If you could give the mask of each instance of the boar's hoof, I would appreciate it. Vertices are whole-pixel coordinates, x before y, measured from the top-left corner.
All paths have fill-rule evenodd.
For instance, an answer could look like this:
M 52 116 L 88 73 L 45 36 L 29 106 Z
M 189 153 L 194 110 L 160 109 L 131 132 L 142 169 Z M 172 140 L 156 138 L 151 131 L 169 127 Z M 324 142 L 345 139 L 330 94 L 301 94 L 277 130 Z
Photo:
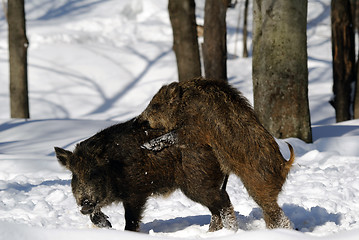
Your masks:
M 142 145 L 141 144 L 141 148 L 156 152 L 160 151 L 165 148 L 170 147 L 170 146 L 175 144 L 178 143 L 178 137 L 176 132 L 174 131 L 173 131 L 158 137 L 147 142 Z
M 90 218 L 91 220 L 94 225 L 100 228 L 112 228 L 112 227 L 111 223 L 106 219 L 109 217 L 100 211 L 98 212 L 96 212 L 90 215 Z

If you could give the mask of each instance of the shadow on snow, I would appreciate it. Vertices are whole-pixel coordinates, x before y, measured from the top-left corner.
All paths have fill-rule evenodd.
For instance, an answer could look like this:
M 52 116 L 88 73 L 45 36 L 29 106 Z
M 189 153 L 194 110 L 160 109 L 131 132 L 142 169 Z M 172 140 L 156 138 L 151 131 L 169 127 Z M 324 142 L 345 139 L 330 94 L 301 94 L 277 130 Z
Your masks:
M 341 214 L 328 213 L 327 209 L 317 206 L 308 210 L 297 205 L 291 204 L 283 204 L 283 210 L 292 222 L 295 229 L 301 232 L 312 232 L 316 227 L 324 225 L 329 222 L 333 222 L 337 225 L 340 225 Z M 156 232 L 170 233 L 186 229 L 188 227 L 195 225 L 202 226 L 210 224 L 211 215 L 200 215 L 196 216 L 181 217 L 165 220 L 157 220 L 147 223 L 141 224 L 141 232 L 148 233 L 152 230 Z M 246 231 L 257 230 L 252 226 L 254 222 L 258 220 L 264 221 L 262 211 L 260 208 L 254 208 L 251 213 L 247 216 L 242 215 L 236 212 L 237 219 L 239 223 L 239 229 Z
M 39 184 L 32 184 L 28 183 L 24 184 L 16 183 L 8 183 L 1 187 L 0 190 L 1 191 L 7 191 L 11 189 L 14 190 L 26 192 L 30 192 L 33 188 L 41 186 L 46 186 L 65 185 L 63 186 L 68 185 L 68 187 L 71 183 L 71 180 L 48 180 L 43 182 Z

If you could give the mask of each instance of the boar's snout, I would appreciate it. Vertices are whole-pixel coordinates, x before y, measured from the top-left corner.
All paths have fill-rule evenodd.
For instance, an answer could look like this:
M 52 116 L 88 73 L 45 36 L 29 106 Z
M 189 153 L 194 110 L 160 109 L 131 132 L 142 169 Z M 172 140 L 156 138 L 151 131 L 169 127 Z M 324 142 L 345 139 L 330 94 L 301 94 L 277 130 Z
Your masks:
M 93 213 L 95 209 L 96 205 L 95 203 L 91 202 L 88 200 L 84 200 L 81 205 L 81 207 L 82 207 L 80 211 L 81 211 L 81 213 L 85 215 Z

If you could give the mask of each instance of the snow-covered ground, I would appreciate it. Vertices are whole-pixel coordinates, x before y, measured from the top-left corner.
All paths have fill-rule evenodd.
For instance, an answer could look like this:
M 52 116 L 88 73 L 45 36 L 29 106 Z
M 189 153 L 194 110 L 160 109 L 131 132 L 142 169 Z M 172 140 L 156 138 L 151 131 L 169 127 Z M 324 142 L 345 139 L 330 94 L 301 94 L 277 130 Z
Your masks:
M 10 120 L 9 115 L 7 25 L 2 11 L 0 11 L 0 85 L 0 158 L 0 239 L 20 240 L 25 239 L 70 239 L 164 239 L 182 238 L 249 239 L 318 239 L 359 239 L 359 120 L 335 124 L 334 111 L 328 103 L 331 93 L 332 82 L 330 32 L 330 0 L 309 0 L 308 18 L 309 90 L 314 143 L 307 144 L 297 139 L 286 139 L 294 146 L 297 158 L 279 200 L 280 205 L 299 231 L 275 230 L 266 230 L 261 211 L 249 196 L 237 176 L 231 176 L 227 188 L 241 228 L 235 233 L 224 229 L 211 234 L 207 232 L 210 214 L 206 208 L 188 199 L 178 191 L 167 198 L 153 198 L 148 201 L 141 228 L 143 234 L 124 232 L 124 212 L 121 204 L 105 208 L 104 212 L 109 216 L 114 230 L 94 229 L 88 217 L 80 213 L 71 192 L 70 173 L 59 165 L 54 155 L 54 145 L 72 150 L 76 143 L 117 122 L 126 120 L 139 114 L 162 85 L 177 80 L 175 57 L 172 51 L 172 35 L 165 0 L 129 0 L 113 1 L 79 0 L 26 0 L 27 35 L 30 41 L 29 60 L 30 120 Z M 230 83 L 239 89 L 252 101 L 251 58 L 245 59 L 232 57 L 241 54 L 242 48 L 241 35 L 235 43 L 239 7 L 244 7 L 242 1 L 236 8 L 228 10 L 228 50 L 231 57 L 228 61 L 228 75 Z M 196 1 L 198 22 L 203 23 L 204 0 Z

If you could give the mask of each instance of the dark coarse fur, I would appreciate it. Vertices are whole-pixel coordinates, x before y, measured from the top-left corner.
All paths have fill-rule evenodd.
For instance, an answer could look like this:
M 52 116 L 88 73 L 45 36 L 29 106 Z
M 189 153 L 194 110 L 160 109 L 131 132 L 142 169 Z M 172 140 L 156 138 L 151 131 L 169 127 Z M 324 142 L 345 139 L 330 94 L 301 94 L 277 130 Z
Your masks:
M 233 173 L 240 177 L 249 194 L 263 210 L 265 222 L 268 228 L 291 228 L 291 223 L 277 203 L 277 199 L 294 159 L 293 148 L 288 144 L 292 155 L 288 162 L 283 158 L 275 140 L 267 130 L 260 123 L 248 101 L 236 90 L 223 81 L 219 81 L 199 79 L 195 79 L 183 82 L 175 83 L 162 87 L 142 114 L 138 117 L 138 121 L 147 121 L 152 128 L 169 130 L 182 129 L 178 134 L 179 143 L 209 145 L 213 150 L 220 164 L 223 173 L 228 174 Z
M 56 155 L 60 163 L 72 172 L 72 190 L 77 203 L 81 208 L 82 214 L 89 214 L 92 222 L 99 227 L 112 227 L 106 216 L 100 209 L 115 202 L 123 202 L 125 210 L 126 230 L 137 231 L 146 200 L 152 195 L 161 195 L 170 193 L 178 188 L 191 199 L 208 207 L 212 214 L 209 231 L 218 230 L 224 226 L 236 230 L 236 224 L 234 212 L 228 196 L 225 190 L 221 188 L 224 180 L 224 174 L 221 170 L 212 148 L 205 144 L 199 144 L 191 146 L 177 144 L 157 152 L 150 151 L 140 148 L 140 145 L 165 133 L 157 130 L 151 130 L 147 124 L 138 124 L 134 119 L 108 128 L 98 133 L 92 137 L 78 144 L 73 152 L 59 148 L 55 148 Z

